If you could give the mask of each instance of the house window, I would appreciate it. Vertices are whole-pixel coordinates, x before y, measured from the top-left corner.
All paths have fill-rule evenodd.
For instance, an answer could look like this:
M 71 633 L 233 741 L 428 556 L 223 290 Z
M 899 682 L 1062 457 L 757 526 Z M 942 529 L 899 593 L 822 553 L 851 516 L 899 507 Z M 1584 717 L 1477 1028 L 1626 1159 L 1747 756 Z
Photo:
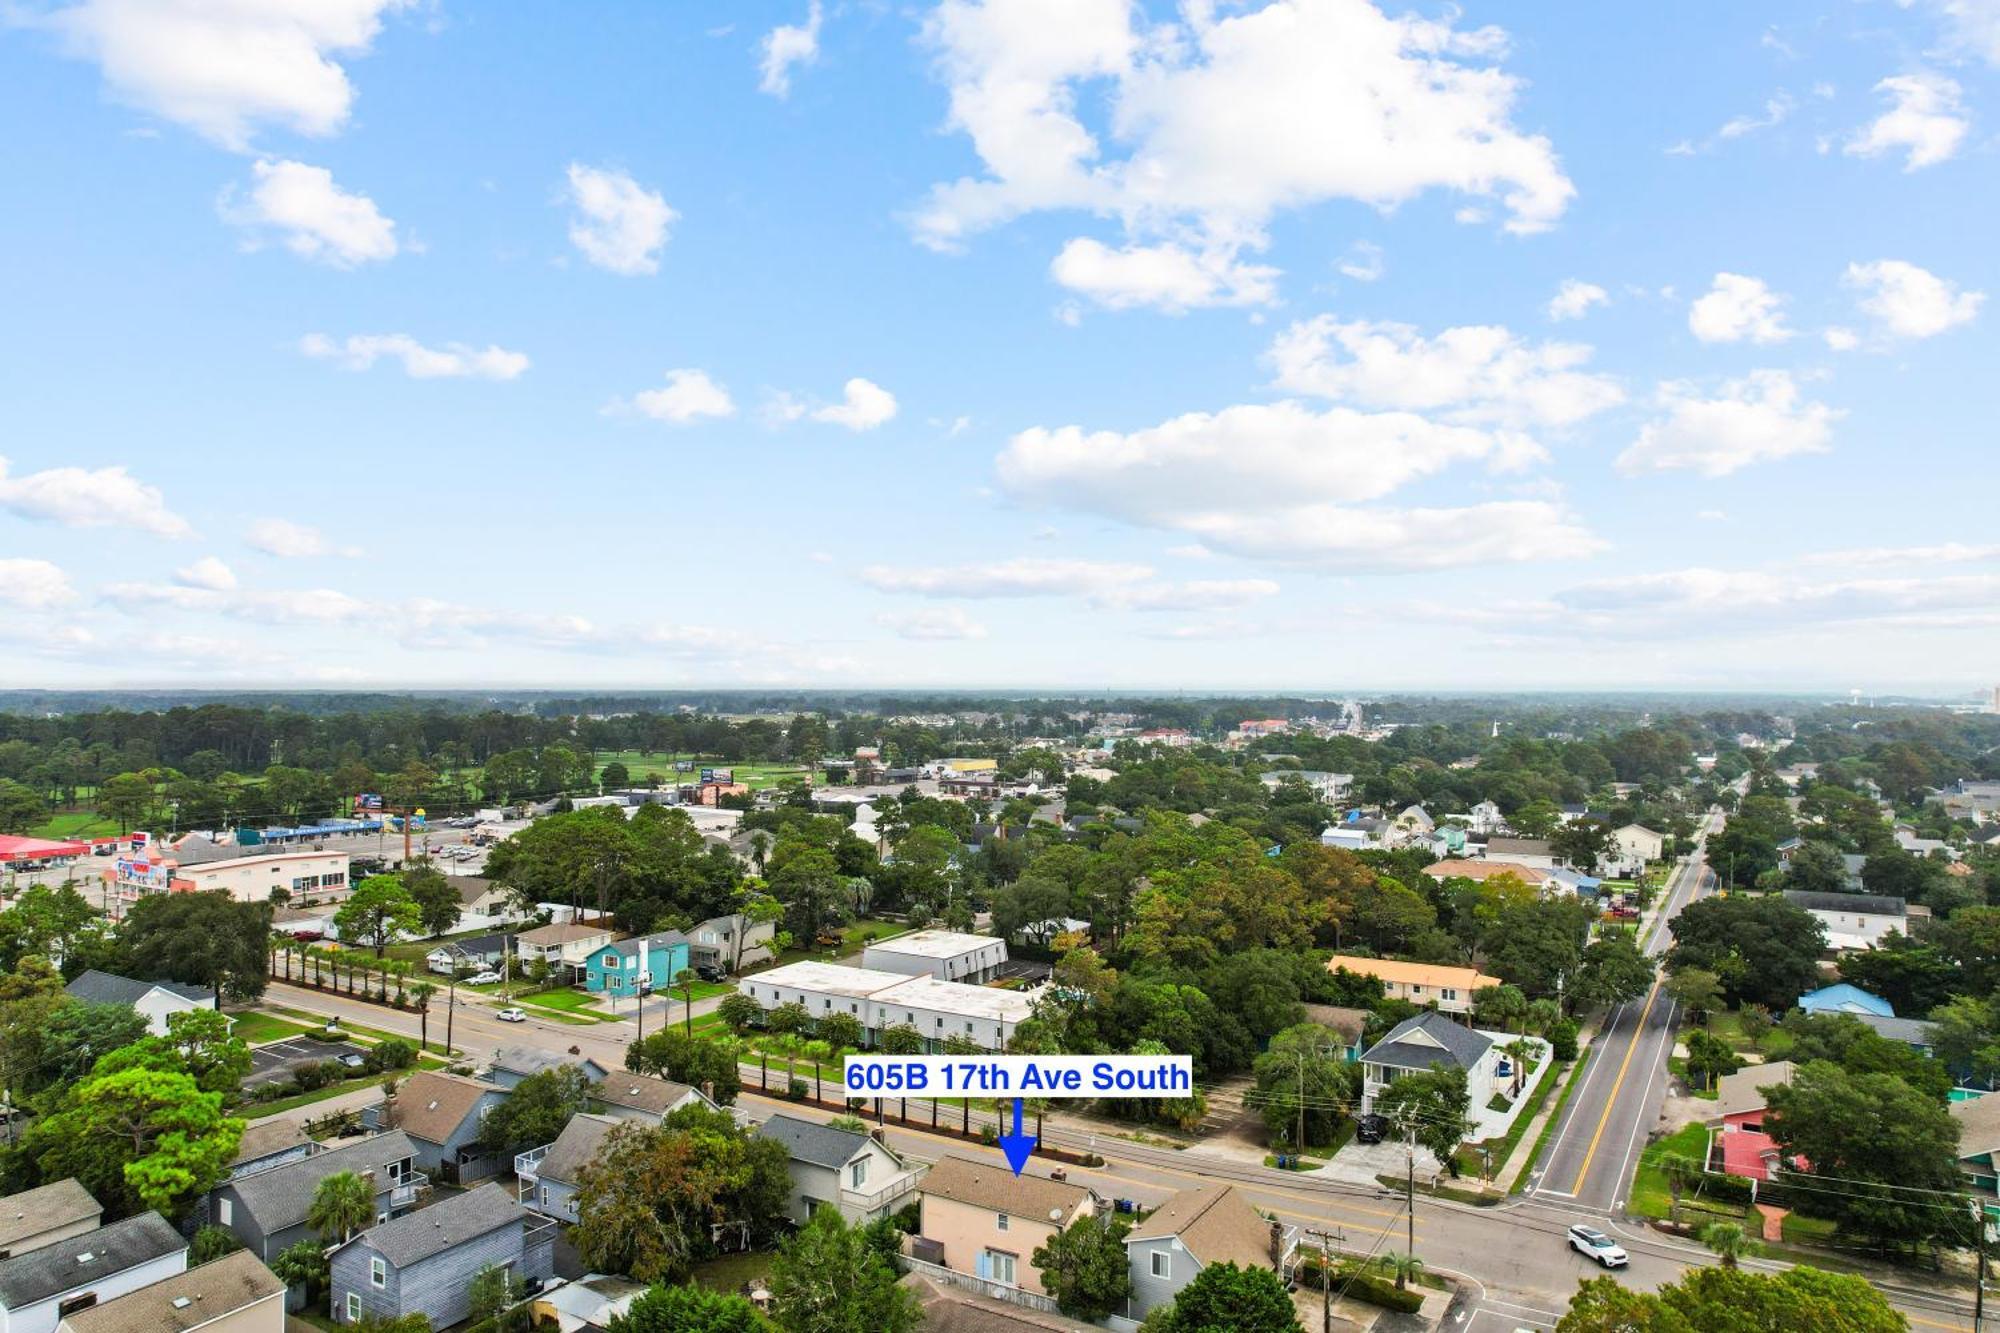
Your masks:
M 1155 1278 L 1165 1280 L 1171 1280 L 1171 1254 L 1163 1250 L 1156 1250 L 1151 1253 L 1151 1275 Z
M 540 1186 L 540 1203 L 545 1206 L 550 1202 L 550 1195 L 548 1186 L 544 1184 Z
M 1010 1285 L 1014 1284 L 1016 1256 L 1003 1252 L 988 1250 L 984 1256 L 986 1260 L 987 1277 L 991 1280 Z
M 867 1175 L 868 1160 L 864 1157 L 849 1164 L 849 1188 L 858 1189 L 865 1183 Z
M 65 1318 L 73 1314 L 92 1307 L 97 1303 L 98 1298 L 96 1292 L 87 1292 L 60 1302 L 58 1309 L 59 1318 Z
M 370 1284 L 379 1289 L 386 1287 L 386 1277 L 387 1273 L 385 1261 L 378 1257 L 370 1257 Z
M 227 1197 L 223 1197 L 218 1200 L 217 1207 L 217 1220 L 220 1225 L 229 1226 L 233 1224 L 233 1200 Z
M 996 1229 L 1000 1231 L 1004 1232 L 1009 1230 L 1009 1215 L 1004 1212 L 996 1214 Z
M 358 1321 L 362 1314 L 361 1301 L 359 1295 L 351 1292 L 346 1295 L 346 1316 L 349 1321 Z

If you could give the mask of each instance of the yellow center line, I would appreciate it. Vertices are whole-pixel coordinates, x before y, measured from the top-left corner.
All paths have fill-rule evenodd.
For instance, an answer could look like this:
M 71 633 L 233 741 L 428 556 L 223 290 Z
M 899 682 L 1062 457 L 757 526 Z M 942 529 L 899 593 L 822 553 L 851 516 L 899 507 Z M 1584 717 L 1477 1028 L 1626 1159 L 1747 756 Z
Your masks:
M 1584 1181 L 1616 1103 L 1617 1097 L 1632 1060 L 1644 1034 L 1646 1021 L 1661 989 L 1660 983 L 1656 978 L 1630 1040 L 1604 1108 L 1569 1193 L 1573 1196 L 1581 1194 Z

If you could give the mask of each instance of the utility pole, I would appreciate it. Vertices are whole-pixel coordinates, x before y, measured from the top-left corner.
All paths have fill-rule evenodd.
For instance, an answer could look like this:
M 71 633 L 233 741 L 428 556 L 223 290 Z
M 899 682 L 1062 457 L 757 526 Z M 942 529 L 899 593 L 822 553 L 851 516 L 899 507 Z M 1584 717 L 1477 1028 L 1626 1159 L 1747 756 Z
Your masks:
M 1316 1231 L 1308 1231 L 1307 1235 L 1318 1239 L 1320 1247 L 1319 1282 L 1322 1292 L 1323 1319 L 1322 1324 L 1322 1333 L 1331 1333 L 1331 1296 L 1333 1256 L 1335 1242 L 1344 1245 L 1346 1240 L 1344 1233 L 1323 1228 Z
M 1414 1123 L 1406 1129 L 1406 1161 L 1407 1165 L 1406 1188 L 1406 1221 L 1407 1225 L 1406 1258 L 1414 1258 Z M 1398 1282 L 1399 1289 L 1404 1283 L 1399 1271 Z
M 457 978 L 456 973 L 457 969 L 454 967 L 448 990 L 447 1019 L 447 1029 L 445 1045 L 445 1052 L 448 1058 L 453 1053 L 453 1026 L 455 1018 L 455 990 Z

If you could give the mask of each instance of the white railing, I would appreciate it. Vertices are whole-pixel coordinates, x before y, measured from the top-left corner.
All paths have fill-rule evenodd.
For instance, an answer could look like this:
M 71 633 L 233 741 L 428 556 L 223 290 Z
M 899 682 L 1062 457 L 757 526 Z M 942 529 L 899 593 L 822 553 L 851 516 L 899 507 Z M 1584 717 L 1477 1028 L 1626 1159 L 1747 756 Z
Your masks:
M 872 1191 L 859 1190 L 843 1187 L 842 1192 L 843 1202 L 852 1208 L 865 1212 L 870 1212 L 897 1197 L 911 1195 L 917 1191 L 920 1174 L 915 1172 L 904 1172 L 892 1178 L 888 1183 Z
M 1029 1292 L 1020 1287 L 990 1279 L 983 1279 L 906 1255 L 900 1260 L 910 1271 L 919 1273 L 936 1281 L 994 1299 L 1003 1301 L 1040 1312 L 1052 1314 L 1060 1313 L 1057 1302 L 1050 1296 Z
M 420 1192 L 430 1184 L 426 1173 L 412 1171 L 391 1179 L 390 1201 L 392 1210 L 412 1206 L 417 1202 Z
M 524 1181 L 532 1181 L 537 1177 L 539 1164 L 548 1154 L 553 1146 L 551 1143 L 517 1155 L 514 1159 L 514 1168 L 516 1175 Z

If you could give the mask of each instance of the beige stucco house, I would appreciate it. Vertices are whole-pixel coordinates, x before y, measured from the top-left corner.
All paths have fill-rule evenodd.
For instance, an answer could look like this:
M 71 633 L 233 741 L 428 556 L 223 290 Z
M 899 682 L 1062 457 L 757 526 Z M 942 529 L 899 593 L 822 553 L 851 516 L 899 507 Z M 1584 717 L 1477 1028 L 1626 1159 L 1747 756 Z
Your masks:
M 998 1157 L 990 1162 L 946 1155 L 932 1167 L 919 1186 L 920 1226 L 911 1244 L 911 1257 L 1000 1285 L 1045 1295 L 1045 1289 L 1031 1258 L 1035 1250 L 1078 1218 L 1095 1214 L 1096 1197 L 1085 1187 L 1030 1174 L 1015 1177 Z

